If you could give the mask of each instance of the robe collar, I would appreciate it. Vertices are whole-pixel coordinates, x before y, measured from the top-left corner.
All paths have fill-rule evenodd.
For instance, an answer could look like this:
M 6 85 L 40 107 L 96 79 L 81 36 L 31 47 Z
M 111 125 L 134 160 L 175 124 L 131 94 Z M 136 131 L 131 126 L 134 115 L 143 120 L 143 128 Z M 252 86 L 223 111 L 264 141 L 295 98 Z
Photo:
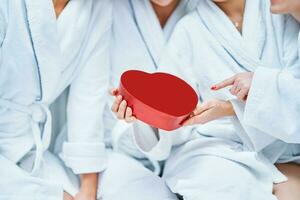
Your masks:
M 78 60 L 78 55 L 80 51 L 83 47 L 87 41 L 85 39 L 87 34 L 89 30 L 90 23 L 93 10 L 93 6 L 92 1 L 70 1 L 60 16 L 57 21 L 58 32 L 58 36 L 60 41 L 60 47 L 63 58 L 62 62 L 63 68 L 62 70 L 64 74 L 70 68 L 74 67 L 74 60 Z
M 254 71 L 258 66 L 262 66 L 263 64 L 261 60 L 262 53 L 264 49 L 266 38 L 266 27 L 264 23 L 264 15 L 265 7 L 264 9 L 265 4 L 259 0 L 252 0 L 246 1 L 246 5 L 245 10 L 243 26 L 243 34 L 240 34 L 239 32 L 230 20 L 221 9 L 220 9 L 210 0 L 204 0 L 199 3 L 197 10 L 197 12 L 205 26 L 208 30 L 216 39 L 228 53 L 234 57 L 237 62 L 248 71 Z
M 61 76 L 61 58 L 58 35 L 57 32 L 56 18 L 53 5 L 51 0 L 43 1 L 29 0 L 25 0 L 26 9 L 28 22 L 33 48 L 35 55 L 39 73 L 41 93 L 41 98 L 37 100 L 44 102 L 42 103 L 47 103 L 51 102 L 54 93 Z
M 89 52 L 87 52 L 88 45 L 91 44 L 89 35 L 95 29 L 91 25 L 92 21 L 99 20 L 103 19 L 94 19 L 93 16 L 93 1 L 83 0 L 85 1 L 70 1 L 60 16 L 57 21 L 58 33 L 60 44 L 60 51 L 63 58 L 61 66 L 62 76 L 61 78 L 59 90 L 57 95 L 69 85 L 80 71 L 84 64 L 86 57 Z
M 179 19 L 185 15 L 187 11 L 186 12 L 187 6 L 187 0 L 182 0 L 174 12 L 170 17 L 163 30 L 161 27 L 159 21 L 151 5 L 150 1 L 146 0 L 129 0 L 131 4 L 132 8 L 133 16 L 137 24 L 136 25 L 140 30 L 145 43 L 155 63 L 153 63 L 157 66 L 168 39 L 172 33 L 175 26 Z

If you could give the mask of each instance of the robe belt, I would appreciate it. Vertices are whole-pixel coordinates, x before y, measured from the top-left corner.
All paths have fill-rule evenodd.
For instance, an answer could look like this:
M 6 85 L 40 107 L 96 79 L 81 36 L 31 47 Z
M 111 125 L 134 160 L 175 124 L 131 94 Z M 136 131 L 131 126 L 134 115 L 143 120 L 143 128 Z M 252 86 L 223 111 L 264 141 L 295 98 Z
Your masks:
M 43 155 L 44 151 L 48 149 L 50 143 L 51 137 L 51 132 L 52 120 L 51 113 L 47 105 L 46 105 L 41 102 L 35 102 L 29 106 L 16 103 L 12 101 L 0 98 L 0 107 L 1 107 L 27 115 L 31 118 L 30 122 L 31 124 L 32 132 L 36 148 L 36 152 L 35 159 L 32 170 L 30 174 L 34 176 L 37 176 L 43 160 Z

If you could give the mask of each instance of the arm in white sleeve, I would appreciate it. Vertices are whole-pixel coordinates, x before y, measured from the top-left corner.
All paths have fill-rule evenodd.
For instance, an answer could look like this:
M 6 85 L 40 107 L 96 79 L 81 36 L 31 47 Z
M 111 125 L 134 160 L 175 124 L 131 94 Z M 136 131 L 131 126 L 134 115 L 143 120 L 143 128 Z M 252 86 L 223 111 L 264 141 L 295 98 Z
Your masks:
M 244 121 L 246 124 L 284 141 L 291 143 L 300 143 L 300 77 L 295 70 L 287 69 L 284 70 L 265 68 L 260 67 L 255 71 L 251 89 L 248 98 L 245 110 Z M 300 65 L 297 69 L 300 70 Z
M 158 135 L 158 129 L 152 128 L 152 127 L 141 122 L 136 122 L 133 126 L 134 132 L 133 130 L 135 144 L 136 144 L 138 149 L 144 154 L 151 159 L 161 161 L 166 159 L 169 155 L 171 147 L 172 146 L 171 142 L 170 134 L 166 134 L 161 136 Z
M 282 65 L 285 67 L 276 68 L 276 66 L 260 66 L 255 70 L 253 79 L 246 104 L 233 100 L 232 102 L 239 120 L 251 139 L 255 142 L 258 149 L 262 148 L 276 139 L 282 140 L 286 142 L 296 143 L 300 143 L 300 137 L 299 133 L 300 129 L 299 119 L 300 115 L 299 109 L 300 109 L 299 93 L 300 85 L 300 68 L 299 51 L 300 47 L 299 42 L 299 24 L 291 17 L 287 15 L 284 28 L 279 36 L 278 41 Z M 283 27 L 275 27 L 280 31 Z
M 244 115 L 244 123 L 252 127 L 269 135 L 289 143 L 300 143 L 300 72 L 300 42 L 299 25 L 292 17 L 286 16 L 286 27 L 283 32 L 281 41 L 282 61 L 284 68 L 268 68 L 260 67 L 255 70 L 251 88 L 249 93 Z
M 111 32 L 111 19 L 106 22 L 101 21 L 108 24 L 104 30 L 95 29 L 90 38 L 90 43 L 93 44 L 88 53 L 90 56 L 86 61 L 85 67 L 81 72 L 75 81 L 71 84 L 67 110 L 68 134 L 68 140 L 63 146 L 63 156 L 67 166 L 68 166 L 77 174 L 102 172 L 101 171 L 105 170 L 107 163 L 107 156 L 104 139 L 103 113 L 108 89 L 109 67 L 109 47 Z M 99 34 L 103 34 L 99 40 L 94 38 L 99 38 Z
M 134 137 L 135 143 L 140 151 L 148 157 L 154 160 L 161 161 L 165 160 L 169 157 L 171 150 L 172 146 L 181 144 L 193 137 L 192 133 L 196 126 L 184 127 L 180 128 L 176 130 L 171 131 L 157 130 L 158 131 L 155 135 L 155 130 L 148 125 L 138 122 L 134 124 L 133 129 L 138 128 L 139 131 L 134 131 Z

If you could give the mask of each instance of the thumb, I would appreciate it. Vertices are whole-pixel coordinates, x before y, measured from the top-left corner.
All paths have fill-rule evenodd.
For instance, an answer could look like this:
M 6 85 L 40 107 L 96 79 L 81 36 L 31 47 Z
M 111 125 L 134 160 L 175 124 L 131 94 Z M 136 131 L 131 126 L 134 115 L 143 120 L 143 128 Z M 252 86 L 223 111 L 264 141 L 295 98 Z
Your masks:
M 119 92 L 120 91 L 116 88 L 111 89 L 109 90 L 109 94 L 112 96 L 118 96 Z

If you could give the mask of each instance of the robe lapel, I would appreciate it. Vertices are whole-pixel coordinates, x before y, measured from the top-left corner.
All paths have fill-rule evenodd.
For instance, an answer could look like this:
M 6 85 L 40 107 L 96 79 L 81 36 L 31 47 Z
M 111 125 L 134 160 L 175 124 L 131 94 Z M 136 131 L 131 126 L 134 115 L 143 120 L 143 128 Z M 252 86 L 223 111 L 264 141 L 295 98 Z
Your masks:
M 58 32 L 58 36 L 60 41 L 61 54 L 63 55 L 62 66 L 63 73 L 70 68 L 74 67 L 74 60 L 78 60 L 78 55 L 80 51 L 84 45 L 85 41 L 84 39 L 87 33 L 88 33 L 89 23 L 91 19 L 92 7 L 92 1 L 69 1 L 68 5 L 60 16 L 57 21 Z M 90 12 L 86 12 L 87 9 Z
M 262 54 L 265 46 L 266 38 L 266 31 L 265 16 L 264 16 L 262 11 L 265 11 L 264 4 L 261 3 L 260 0 L 247 0 L 246 3 L 244 18 L 243 27 L 243 37 L 245 44 L 248 48 L 247 48 L 251 54 L 254 59 L 261 60 Z
M 179 4 L 170 17 L 163 30 L 166 40 L 167 41 L 170 37 L 175 27 L 175 26 L 180 19 L 191 9 L 193 5 L 191 5 L 188 3 L 192 0 L 181 0 Z M 196 1 L 194 0 L 193 0 L 194 2 Z
M 40 83 L 42 91 L 42 95 L 41 99 L 44 103 L 48 103 L 52 100 L 54 92 L 59 81 L 61 73 L 61 57 L 58 38 L 57 34 L 56 19 L 53 7 L 52 1 L 48 0 L 47 1 L 25 0 L 28 22 L 32 43 L 36 57 L 37 64 L 40 77 Z
M 244 22 L 244 32 L 250 31 L 250 33 L 245 33 L 245 35 L 241 35 L 227 16 L 214 3 L 209 0 L 205 0 L 200 3 L 197 9 L 200 17 L 206 27 L 227 52 L 243 67 L 248 71 L 254 71 L 257 66 L 261 66 L 262 64 L 260 58 L 263 50 L 266 34 L 265 27 L 261 18 L 262 16 L 258 14 L 261 13 L 261 5 L 260 0 L 255 0 L 247 1 L 245 15 L 251 15 L 250 20 Z M 255 16 L 252 16 L 254 11 Z M 248 18 L 250 16 L 244 16 Z M 256 51 L 258 47 L 259 51 Z
M 142 36 L 144 39 L 146 44 L 145 44 L 149 50 L 157 65 L 157 63 L 159 63 L 160 58 L 162 50 L 163 50 L 166 43 L 166 39 L 163 32 L 156 15 L 154 11 L 150 2 L 151 1 L 145 0 L 132 0 L 133 12 L 136 18 L 137 25 L 141 32 Z

